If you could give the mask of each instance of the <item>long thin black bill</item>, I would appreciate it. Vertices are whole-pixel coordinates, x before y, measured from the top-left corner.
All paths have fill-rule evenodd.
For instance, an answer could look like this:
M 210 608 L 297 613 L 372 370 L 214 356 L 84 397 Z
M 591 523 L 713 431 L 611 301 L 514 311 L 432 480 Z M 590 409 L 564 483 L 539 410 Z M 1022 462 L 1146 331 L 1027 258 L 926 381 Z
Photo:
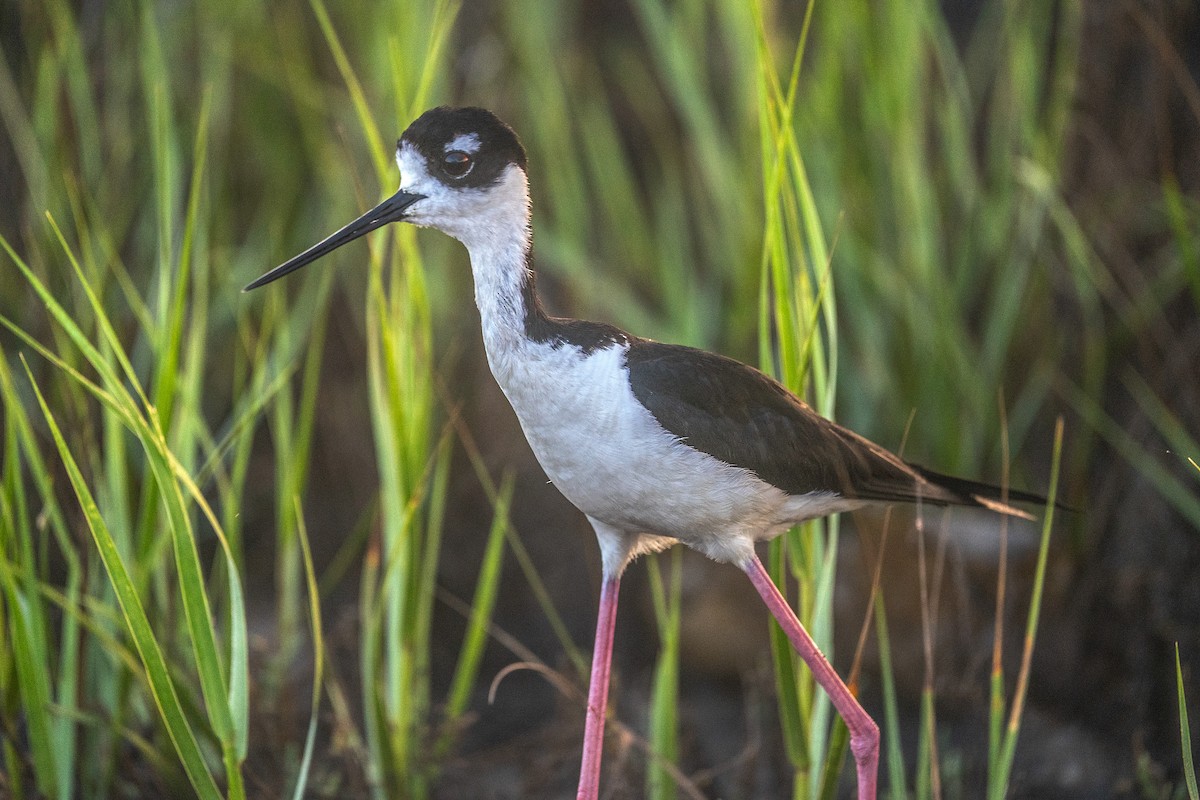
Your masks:
M 246 286 L 242 291 L 247 292 L 271 282 L 305 266 L 337 248 L 386 224 L 403 219 L 407 208 L 424 196 L 401 191 L 397 193 L 328 237 L 263 275 Z

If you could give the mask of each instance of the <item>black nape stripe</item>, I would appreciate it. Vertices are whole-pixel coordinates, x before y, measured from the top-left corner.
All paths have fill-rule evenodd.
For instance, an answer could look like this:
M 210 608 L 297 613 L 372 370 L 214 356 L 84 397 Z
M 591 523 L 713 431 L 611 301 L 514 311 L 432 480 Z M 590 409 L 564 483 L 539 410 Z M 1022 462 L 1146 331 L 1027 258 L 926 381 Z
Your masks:
M 526 252 L 526 267 L 522 290 L 522 298 L 525 310 L 524 325 L 526 336 L 535 342 L 552 344 L 556 348 L 562 345 L 571 345 L 579 349 L 584 356 L 616 344 L 628 344 L 638 339 L 613 325 L 569 318 L 552 317 L 546 314 L 536 290 L 536 276 L 532 263 L 532 247 Z

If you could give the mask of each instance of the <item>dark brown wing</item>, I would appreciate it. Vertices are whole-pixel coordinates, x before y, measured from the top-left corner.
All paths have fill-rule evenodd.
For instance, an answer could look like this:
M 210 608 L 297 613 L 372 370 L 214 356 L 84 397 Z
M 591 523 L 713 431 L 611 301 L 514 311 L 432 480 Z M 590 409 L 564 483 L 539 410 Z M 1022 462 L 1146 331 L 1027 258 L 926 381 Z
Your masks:
M 826 490 L 849 497 L 886 502 L 926 502 L 939 505 L 952 504 L 998 506 L 979 499 L 998 497 L 999 490 L 986 484 L 952 478 L 908 464 L 884 448 L 820 416 L 778 382 L 758 370 L 730 358 L 682 346 L 636 340 L 626 354 L 633 393 L 665 429 L 694 448 L 727 463 L 751 470 L 761 479 L 793 495 Z M 1037 500 L 1035 495 L 1011 493 L 1012 500 Z

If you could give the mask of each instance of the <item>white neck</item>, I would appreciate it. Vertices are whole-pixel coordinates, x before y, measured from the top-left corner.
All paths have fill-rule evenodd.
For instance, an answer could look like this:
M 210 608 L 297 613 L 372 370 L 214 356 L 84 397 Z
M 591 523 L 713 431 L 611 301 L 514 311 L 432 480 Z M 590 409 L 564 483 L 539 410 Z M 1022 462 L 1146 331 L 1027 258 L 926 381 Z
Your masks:
M 428 175 L 422 155 L 407 143 L 397 152 L 402 175 L 401 188 L 424 196 L 413 208 L 407 220 L 421 226 L 434 227 L 462 242 L 469 252 L 474 280 L 476 303 L 480 311 L 484 341 L 493 370 L 526 340 L 526 310 L 540 315 L 533 289 L 533 277 L 528 265 L 532 242 L 530 197 L 527 177 L 523 169 L 514 164 L 509 165 L 496 182 L 482 188 L 451 188 Z
M 468 247 L 475 288 L 475 299 L 480 315 L 484 343 L 490 356 L 502 349 L 509 350 L 518 346 L 526 337 L 525 324 L 529 299 L 525 291 L 532 291 L 533 277 L 529 270 L 528 255 L 531 244 L 529 235 L 527 231 L 523 235 Z
M 475 289 L 475 300 L 480 313 L 484 342 L 493 370 L 527 339 L 526 325 L 528 312 L 541 313 L 534 292 L 534 278 L 530 265 L 532 237 L 528 183 L 524 171 L 512 165 L 498 183 L 479 193 L 487 198 L 468 198 L 472 208 L 442 229 L 466 245 L 470 257 Z

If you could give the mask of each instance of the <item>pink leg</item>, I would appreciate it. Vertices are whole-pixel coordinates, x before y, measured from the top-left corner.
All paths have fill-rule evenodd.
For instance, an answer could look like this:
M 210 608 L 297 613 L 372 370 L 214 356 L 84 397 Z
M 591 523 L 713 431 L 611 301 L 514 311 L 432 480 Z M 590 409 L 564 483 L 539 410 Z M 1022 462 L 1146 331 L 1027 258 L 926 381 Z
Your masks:
M 577 800 L 597 800 L 599 792 L 601 758 L 603 749 L 606 709 L 619 585 L 619 576 L 604 577 L 602 584 L 589 690 L 581 769 Z
M 850 734 L 850 746 L 857 766 L 858 800 L 875 800 L 880 737 L 878 727 L 857 701 L 813 641 L 771 579 L 758 557 L 755 555 L 741 566 L 788 637 L 797 652 L 810 668 L 816 680 L 827 693 L 847 726 Z

